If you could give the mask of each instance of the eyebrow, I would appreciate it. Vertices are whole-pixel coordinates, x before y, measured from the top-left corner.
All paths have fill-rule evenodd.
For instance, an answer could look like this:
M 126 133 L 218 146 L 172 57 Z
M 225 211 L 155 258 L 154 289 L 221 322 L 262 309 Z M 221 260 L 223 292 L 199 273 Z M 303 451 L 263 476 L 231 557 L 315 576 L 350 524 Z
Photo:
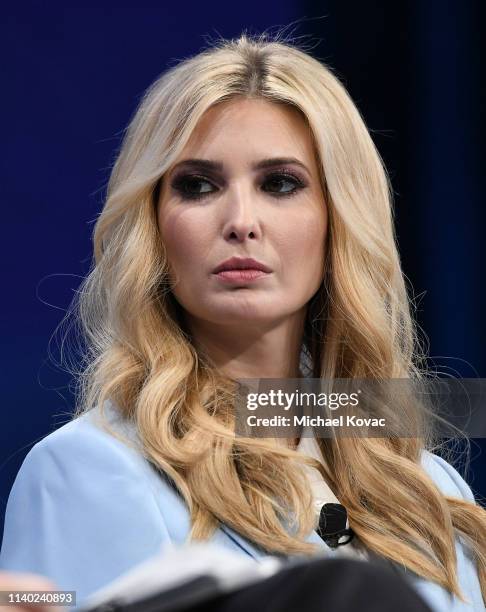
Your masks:
M 292 157 L 276 157 L 274 158 L 266 158 L 252 164 L 252 169 L 257 170 L 291 164 L 301 166 L 310 176 L 310 172 L 306 166 L 299 159 Z M 174 170 L 181 167 L 189 167 L 209 171 L 223 171 L 224 163 L 206 159 L 194 158 L 183 160 L 176 164 L 173 169 Z

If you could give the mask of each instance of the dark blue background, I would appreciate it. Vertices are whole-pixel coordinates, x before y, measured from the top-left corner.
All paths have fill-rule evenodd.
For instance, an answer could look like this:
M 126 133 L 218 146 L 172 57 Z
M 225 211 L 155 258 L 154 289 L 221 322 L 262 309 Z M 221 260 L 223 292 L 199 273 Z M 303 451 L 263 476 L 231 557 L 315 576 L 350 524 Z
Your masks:
M 53 0 L 4 6 L 0 37 L 3 61 L 1 194 L 2 198 L 5 291 L 2 310 L 3 372 L 0 469 L 0 525 L 10 487 L 24 457 L 33 443 L 69 419 L 73 403 L 68 376 L 47 363 L 48 343 L 89 266 L 93 224 L 102 206 L 104 189 L 121 135 L 146 87 L 175 60 L 199 51 L 208 37 L 236 37 L 245 27 L 252 33 L 300 20 L 294 34 L 307 37 L 313 54 L 331 65 L 344 82 L 361 111 L 390 172 L 395 193 L 397 230 L 404 271 L 416 291 L 419 323 L 430 340 L 430 352 L 441 371 L 465 377 L 486 376 L 486 358 L 483 350 L 485 293 L 482 274 L 485 250 L 480 234 L 485 225 L 483 190 L 484 145 L 484 92 L 480 81 L 481 31 L 485 11 L 480 2 L 427 0 L 405 3 L 253 1 L 223 9 L 218 3 L 107 2 L 71 4 Z M 485 458 L 479 454 L 484 442 L 473 443 L 473 490 L 486 496 Z

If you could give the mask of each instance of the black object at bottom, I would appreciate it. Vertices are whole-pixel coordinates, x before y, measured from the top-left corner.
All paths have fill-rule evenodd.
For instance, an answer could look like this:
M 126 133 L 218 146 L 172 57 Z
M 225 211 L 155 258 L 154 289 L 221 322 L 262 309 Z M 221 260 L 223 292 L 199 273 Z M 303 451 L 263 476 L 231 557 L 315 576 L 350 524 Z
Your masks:
M 196 604 L 212 599 L 222 593 L 218 581 L 212 576 L 204 575 L 185 582 L 180 585 L 137 601 L 130 603 L 125 603 L 119 600 L 114 599 L 89 610 L 89 612 L 174 612 L 180 610 L 188 610 L 195 609 Z
M 405 578 L 387 564 L 346 558 L 326 558 L 284 569 L 273 576 L 243 589 L 238 592 L 225 595 L 183 610 L 185 612 L 267 612 L 391 612 L 432 612 L 429 607 Z
M 431 612 L 430 608 L 401 575 L 385 564 L 346 558 L 321 559 L 288 566 L 270 577 L 230 593 L 221 593 L 216 580 L 209 576 L 203 576 L 170 590 L 129 605 L 121 605 L 114 602 L 109 606 L 97 607 L 96 612 L 249 612 L 321 612 L 326 609 L 335 612 L 388 612 Z

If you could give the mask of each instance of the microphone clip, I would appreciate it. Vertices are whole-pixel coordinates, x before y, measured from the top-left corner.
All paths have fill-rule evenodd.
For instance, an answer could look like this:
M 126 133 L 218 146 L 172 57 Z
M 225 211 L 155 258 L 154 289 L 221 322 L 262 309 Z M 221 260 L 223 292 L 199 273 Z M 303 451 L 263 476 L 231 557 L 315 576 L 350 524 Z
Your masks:
M 349 543 L 354 537 L 354 531 L 349 527 L 346 508 L 340 504 L 332 503 L 325 503 L 320 510 L 319 524 L 316 530 L 318 534 L 329 547 L 333 549 Z

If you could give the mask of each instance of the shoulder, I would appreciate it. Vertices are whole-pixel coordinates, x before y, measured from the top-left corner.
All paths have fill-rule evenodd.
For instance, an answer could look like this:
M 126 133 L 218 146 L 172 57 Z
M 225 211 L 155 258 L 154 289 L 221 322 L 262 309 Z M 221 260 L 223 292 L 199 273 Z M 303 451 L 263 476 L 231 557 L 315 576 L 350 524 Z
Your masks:
M 93 408 L 74 418 L 43 438 L 42 440 L 35 444 L 27 456 L 32 455 L 39 455 L 51 451 L 70 450 L 71 453 L 77 453 L 81 450 L 85 451 L 89 448 L 96 451 L 126 452 L 130 447 L 114 436 L 112 432 L 125 436 L 132 444 L 136 444 L 136 436 L 134 426 L 123 419 L 114 406 L 107 402 L 102 410 L 98 407 Z M 105 424 L 109 427 L 111 431 L 105 429 Z
M 485 610 L 478 575 L 477 567 L 471 552 L 460 537 L 456 537 L 455 548 L 457 563 L 457 574 L 461 591 L 468 601 L 465 604 L 436 584 L 417 577 L 413 581 L 415 586 L 429 604 L 433 610 L 448 610 L 455 612 L 478 610 Z M 423 451 L 421 463 L 423 468 L 433 481 L 442 494 L 451 497 L 456 497 L 475 504 L 475 499 L 470 487 L 455 468 L 441 457 L 429 451 Z
M 32 472 L 36 474 L 36 478 L 45 479 L 63 478 L 71 482 L 76 481 L 78 488 L 85 480 L 91 486 L 104 477 L 122 476 L 138 478 L 143 474 L 148 477 L 150 473 L 150 466 L 143 456 L 133 425 L 123 419 L 111 404 L 106 403 L 103 412 L 98 408 L 94 408 L 62 426 L 34 445 L 27 455 L 22 465 L 17 478 Z
M 94 408 L 60 427 L 32 447 L 21 466 L 13 485 L 9 500 L 22 499 L 27 496 L 31 499 L 45 500 L 46 496 L 80 508 L 89 506 L 92 511 L 110 508 L 110 515 L 114 512 L 113 508 L 117 504 L 126 508 L 144 507 L 155 509 L 164 516 L 181 513 L 183 504 L 179 494 L 167 474 L 153 465 L 145 456 L 134 424 L 124 419 L 114 405 L 107 402 L 102 410 Z
M 469 502 L 475 503 L 474 495 L 470 487 L 464 479 L 454 467 L 441 457 L 425 449 L 422 453 L 421 465 L 444 495 L 461 498 Z
M 173 523 L 184 534 L 185 511 L 172 488 L 136 448 L 119 440 L 98 425 L 99 411 L 91 411 L 64 425 L 35 445 L 24 460 L 11 490 L 6 509 L 4 534 L 0 558 L 0 568 L 14 571 L 31 572 L 49 576 L 61 589 L 72 590 L 75 584 L 80 599 L 172 543 L 170 527 Z M 128 424 L 111 420 L 117 434 L 133 434 Z M 129 429 L 121 432 L 122 426 Z

